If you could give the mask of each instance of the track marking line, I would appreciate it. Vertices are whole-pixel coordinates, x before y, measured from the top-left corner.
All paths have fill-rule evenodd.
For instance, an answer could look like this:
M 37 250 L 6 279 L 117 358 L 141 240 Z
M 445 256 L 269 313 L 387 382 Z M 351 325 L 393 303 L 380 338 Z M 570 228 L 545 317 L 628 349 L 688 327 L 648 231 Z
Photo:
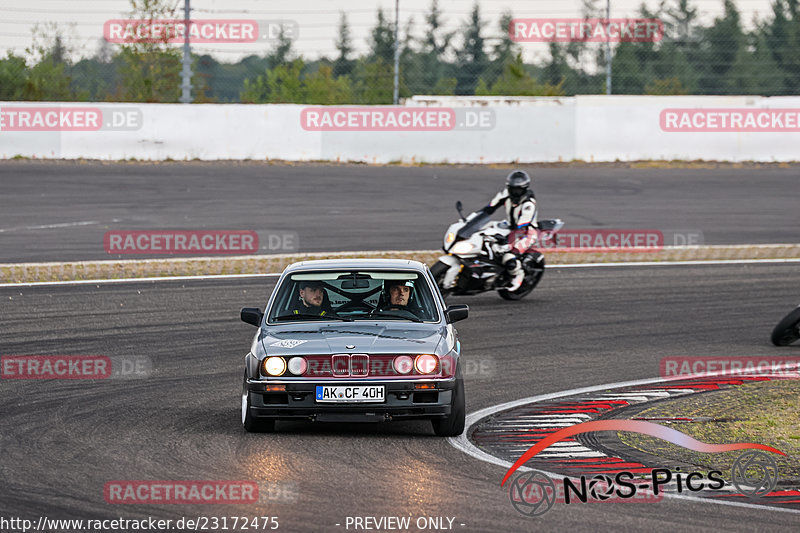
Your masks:
M 467 415 L 464 432 L 459 437 L 448 437 L 448 442 L 455 448 L 476 459 L 509 469 L 513 464 L 482 451 L 467 438 L 472 427 L 482 420 L 492 415 L 518 407 L 530 404 L 569 396 L 625 387 L 684 380 L 692 376 L 665 377 L 653 378 L 612 383 L 594 386 L 573 389 L 529 397 L 484 408 Z M 800 514 L 800 510 L 738 502 L 725 501 L 712 498 L 703 498 L 671 493 L 664 493 L 665 497 L 746 508 Z M 556 479 L 564 476 L 537 468 L 536 470 L 542 472 L 549 477 Z M 518 471 L 531 471 L 530 467 L 522 466 Z M 723 372 L 716 375 L 724 375 Z
M 4 283 L 0 284 L 0 288 L 13 287 L 48 286 L 69 285 L 103 284 L 122 283 L 146 282 L 167 281 L 190 281 L 203 280 L 226 279 L 248 278 L 269 277 L 278 277 L 282 274 L 274 273 L 263 273 L 257 274 L 252 274 L 201 275 L 191 276 L 172 276 L 149 278 L 126 278 L 112 279 L 90 280 L 76 280 L 22 283 Z
M 0 233 L 23 230 L 27 230 L 48 229 L 69 227 L 80 226 L 95 225 L 101 223 L 98 221 L 82 221 L 78 222 L 62 223 L 44 225 L 30 226 L 8 228 L 4 228 L 0 229 Z
M 639 266 L 658 266 L 691 265 L 714 265 L 737 264 L 762 263 L 796 263 L 800 262 L 800 258 L 779 258 L 777 259 L 747 259 L 725 260 L 697 260 L 675 261 L 628 262 L 604 263 L 591 263 L 559 264 L 547 265 L 545 269 L 558 268 L 579 268 L 602 267 Z
M 86 284 L 148 282 L 185 280 L 189 281 L 206 280 L 269 277 L 279 277 L 281 273 L 253 273 L 246 274 L 198 275 L 109 279 L 89 280 L 74 280 L 39 282 L 7 283 L 0 283 L 0 288 L 9 287 L 21 287 Z M 792 258 L 788 259 L 753 259 L 731 260 L 693 261 L 635 262 L 605 263 L 563 264 L 547 266 L 547 269 L 570 268 L 596 268 L 630 266 L 670 266 L 703 265 L 748 264 L 769 263 L 800 263 L 800 258 Z

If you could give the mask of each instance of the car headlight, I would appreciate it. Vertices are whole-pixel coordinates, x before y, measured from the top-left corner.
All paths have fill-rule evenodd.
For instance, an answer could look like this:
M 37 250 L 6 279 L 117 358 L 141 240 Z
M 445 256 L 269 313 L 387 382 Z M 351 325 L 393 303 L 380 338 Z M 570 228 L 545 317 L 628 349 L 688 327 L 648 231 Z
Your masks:
M 394 358 L 393 365 L 396 372 L 404 375 L 410 373 L 414 365 L 413 360 L 410 356 L 405 355 L 401 355 Z
M 292 357 L 288 362 L 288 369 L 292 374 L 297 375 L 301 375 L 305 373 L 308 367 L 307 362 L 304 357 Z
M 423 374 L 429 374 L 434 373 L 437 369 L 439 363 L 438 359 L 435 355 L 427 354 L 423 354 L 416 357 L 414 365 L 418 373 Z
M 452 243 L 455 239 L 456 235 L 454 232 L 448 232 L 446 235 L 445 240 L 445 244 L 448 245 Z
M 462 241 L 455 244 L 450 251 L 454 254 L 465 254 L 469 253 L 473 251 L 475 247 L 471 242 L 467 241 Z
M 281 357 L 276 357 L 267 357 L 262 364 L 263 368 L 264 374 L 275 377 L 280 376 L 286 371 L 286 364 L 285 360 Z

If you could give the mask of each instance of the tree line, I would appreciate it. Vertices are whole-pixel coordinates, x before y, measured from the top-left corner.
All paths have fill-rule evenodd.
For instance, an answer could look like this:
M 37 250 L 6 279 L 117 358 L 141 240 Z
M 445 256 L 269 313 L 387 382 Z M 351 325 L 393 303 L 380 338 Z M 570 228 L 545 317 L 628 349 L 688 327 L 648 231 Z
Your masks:
M 706 25 L 700 24 L 698 8 L 689 0 L 666 0 L 654 12 L 641 7 L 640 17 L 661 19 L 666 29 L 660 42 L 625 42 L 612 45 L 612 88 L 614 94 L 729 94 L 788 95 L 800 92 L 800 0 L 774 0 L 768 17 L 745 29 L 734 0 L 722 0 L 723 13 Z M 477 3 L 460 29 L 447 31 L 447 16 L 433 0 L 419 33 L 412 18 L 401 24 L 399 41 L 400 95 L 470 95 L 549 96 L 605 93 L 605 44 L 584 42 L 548 43 L 549 57 L 538 64 L 523 61 L 522 44 L 512 41 L 507 28 L 514 15 L 506 11 L 495 28 L 488 28 Z M 357 56 L 346 14 L 340 15 L 334 56 L 308 60 L 294 53 L 292 40 L 281 31 L 276 43 L 262 55 L 251 55 L 233 63 L 220 62 L 209 54 L 193 55 L 193 98 L 197 102 L 290 103 L 321 104 L 386 104 L 392 102 L 395 35 L 393 21 L 379 8 L 368 39 L 369 49 Z M 107 43 L 92 57 L 72 61 L 59 29 L 51 26 L 49 34 L 40 34 L 28 52 L 28 58 L 10 53 L 0 60 L 0 100 L 176 102 L 180 96 L 181 46 L 162 43 L 138 43 L 121 45 L 113 50 Z M 132 0 L 131 18 L 176 18 L 165 0 Z M 584 0 L 584 17 L 602 18 L 602 0 Z

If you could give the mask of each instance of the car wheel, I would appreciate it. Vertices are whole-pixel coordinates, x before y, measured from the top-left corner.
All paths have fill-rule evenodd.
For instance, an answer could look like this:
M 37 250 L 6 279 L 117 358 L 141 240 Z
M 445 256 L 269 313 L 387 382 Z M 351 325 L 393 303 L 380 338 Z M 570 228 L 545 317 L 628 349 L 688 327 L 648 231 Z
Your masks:
M 247 376 L 245 375 L 242 393 L 241 407 L 242 411 L 241 415 L 243 427 L 249 432 L 260 433 L 274 431 L 275 423 L 274 419 L 261 419 L 252 416 L 250 410 L 250 401 L 246 383 Z
M 781 320 L 772 332 L 771 339 L 774 345 L 779 346 L 786 346 L 800 339 L 800 307 L 798 307 Z
M 437 436 L 448 437 L 457 436 L 464 432 L 465 424 L 465 402 L 464 385 L 460 367 L 457 367 L 456 376 L 456 385 L 453 391 L 451 406 L 451 413 L 446 417 L 431 420 L 434 432 Z

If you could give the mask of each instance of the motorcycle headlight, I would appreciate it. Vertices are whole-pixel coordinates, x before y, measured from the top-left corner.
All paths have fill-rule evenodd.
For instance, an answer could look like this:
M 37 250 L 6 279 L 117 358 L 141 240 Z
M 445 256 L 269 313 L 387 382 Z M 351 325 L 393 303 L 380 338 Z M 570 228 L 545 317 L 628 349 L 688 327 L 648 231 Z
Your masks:
M 471 242 L 467 241 L 462 241 L 455 244 L 451 249 L 451 253 L 456 254 L 465 254 L 469 253 L 473 251 L 475 247 Z
M 454 232 L 448 232 L 446 235 L 445 240 L 445 244 L 448 245 L 452 243 L 455 239 L 456 235 Z

